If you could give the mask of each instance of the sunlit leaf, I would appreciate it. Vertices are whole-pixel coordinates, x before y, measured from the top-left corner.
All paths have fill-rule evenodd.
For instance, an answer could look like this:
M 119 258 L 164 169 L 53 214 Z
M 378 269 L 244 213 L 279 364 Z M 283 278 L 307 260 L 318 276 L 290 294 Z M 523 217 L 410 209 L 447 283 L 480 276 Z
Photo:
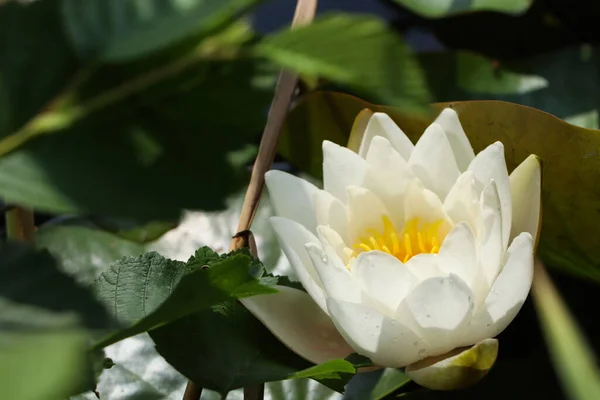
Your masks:
M 161 326 L 227 300 L 261 294 L 273 293 L 275 290 L 255 278 L 254 263 L 249 255 L 240 252 L 221 257 L 207 248 L 202 248 L 187 263 L 166 259 L 154 251 L 138 257 L 126 257 L 110 265 L 109 269 L 100 275 L 94 286 L 97 295 L 111 310 L 117 319 L 129 326 L 111 334 L 95 344 L 96 348 L 104 347 L 123 339 Z
M 287 68 L 309 76 L 319 76 L 354 88 L 389 104 L 416 111 L 422 110 L 429 99 L 429 94 L 420 68 L 414 55 L 400 37 L 377 19 L 372 17 L 339 14 L 334 16 L 325 17 L 308 26 L 268 36 L 257 45 L 256 52 Z
M 471 12 L 484 10 L 501 12 L 511 14 L 520 14 L 526 11 L 534 0 L 477 0 L 465 2 L 458 0 L 393 0 L 397 3 L 418 14 L 428 18 L 439 18 L 454 14 Z

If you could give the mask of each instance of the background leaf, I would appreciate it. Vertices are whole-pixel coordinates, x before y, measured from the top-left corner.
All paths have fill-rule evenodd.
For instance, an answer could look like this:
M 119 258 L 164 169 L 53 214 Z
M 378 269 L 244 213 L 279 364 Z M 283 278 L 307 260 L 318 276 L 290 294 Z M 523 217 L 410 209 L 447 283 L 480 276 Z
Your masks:
M 508 13 L 511 14 L 519 14 L 525 12 L 534 0 L 477 0 L 466 2 L 458 0 L 393 0 L 397 3 L 405 7 L 411 11 L 428 18 L 438 18 L 454 14 L 484 10 Z
M 51 332 L 0 332 L 0 392 L 3 398 L 21 400 L 56 399 L 65 397 L 79 389 L 78 385 L 85 379 L 87 370 L 85 353 L 86 335 L 80 331 L 74 330 L 62 330 Z
M 73 45 L 77 49 L 81 56 L 98 58 L 107 61 L 121 61 L 146 55 L 191 36 L 197 38 L 229 23 L 243 11 L 259 1 L 257 0 L 193 0 L 184 2 L 171 0 L 155 0 L 142 2 L 113 0 L 93 0 L 82 3 L 76 0 L 62 0 L 62 9 L 66 30 Z
M 321 18 L 308 26 L 268 36 L 256 46 L 257 53 L 274 61 L 282 66 L 308 76 L 319 76 L 351 87 L 368 94 L 387 104 L 393 105 L 414 111 L 422 111 L 430 97 L 416 59 L 401 38 L 388 29 L 381 21 L 371 17 L 339 14 Z

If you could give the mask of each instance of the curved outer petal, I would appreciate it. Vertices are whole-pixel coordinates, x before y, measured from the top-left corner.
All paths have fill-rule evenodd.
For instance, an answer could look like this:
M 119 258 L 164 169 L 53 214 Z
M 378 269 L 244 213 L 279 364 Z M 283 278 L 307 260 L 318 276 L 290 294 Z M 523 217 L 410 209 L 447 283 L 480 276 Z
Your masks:
M 436 390 L 453 390 L 465 388 L 471 386 L 481 380 L 492 368 L 496 360 L 498 353 L 498 339 L 486 339 L 467 349 L 462 348 L 454 350 L 447 354 L 429 359 L 424 360 L 407 367 L 405 371 L 406 375 L 420 385 L 429 389 Z
M 367 125 L 358 154 L 365 159 L 367 154 L 370 150 L 371 142 L 373 138 L 379 136 L 387 139 L 404 160 L 408 160 L 414 147 L 414 145 L 406 135 L 386 113 L 374 113 L 371 117 Z
M 443 201 L 459 176 L 460 173 L 457 166 L 452 149 L 447 137 L 442 128 L 439 124 L 432 123 L 425 131 L 417 143 L 408 162 L 409 167 L 412 173 L 422 181 L 426 188 L 432 191 Z
M 472 291 L 457 275 L 451 274 L 449 276 L 429 278 L 415 287 L 398 308 L 397 319 L 417 328 L 415 332 L 424 338 L 432 347 L 427 351 L 426 356 L 433 356 L 445 353 L 457 347 L 464 328 L 472 317 L 473 306 Z
M 473 149 L 458 118 L 458 114 L 452 108 L 445 108 L 436 119 L 434 122 L 440 125 L 446 134 L 454 155 L 458 167 L 461 172 L 467 169 L 470 163 L 475 157 Z
M 346 202 L 346 188 L 351 185 L 362 186 L 367 172 L 367 162 L 357 154 L 347 148 L 338 145 L 327 140 L 323 142 L 323 177 L 324 189 L 339 199 L 345 204 Z
M 416 283 L 416 279 L 409 271 L 404 264 L 400 262 L 397 258 L 387 253 L 379 251 L 371 251 L 359 254 L 351 272 L 365 293 L 382 308 L 380 310 L 390 316 L 394 314 L 401 301 L 408 295 Z
M 426 349 L 421 338 L 407 326 L 401 322 L 385 316 L 374 309 L 361 304 L 355 304 L 329 298 L 327 304 L 334 323 L 344 338 L 357 352 L 370 358 L 375 364 L 385 367 L 402 367 L 417 361 L 425 356 Z
M 467 169 L 473 172 L 476 180 L 480 186 L 480 190 L 486 187 L 492 179 L 495 181 L 500 199 L 502 218 L 502 236 L 503 250 L 508 247 L 511 223 L 512 219 L 512 207 L 510 186 L 504 154 L 504 145 L 500 142 L 495 142 L 486 148 L 475 157 Z
M 522 232 L 529 232 L 537 245 L 538 233 L 540 229 L 541 215 L 541 167 L 538 157 L 534 155 L 530 155 L 527 159 L 522 162 L 511 174 L 509 178 L 510 182 L 512 203 L 512 218 L 511 239 L 515 237 Z
M 331 248 L 324 251 L 316 244 L 308 243 L 306 248 L 318 273 L 327 297 L 334 298 L 344 301 L 355 303 L 360 303 L 362 300 L 361 290 L 358 283 L 343 264 L 339 258 Z
M 533 276 L 533 239 L 529 233 L 525 232 L 515 238 L 507 251 L 507 257 L 504 267 L 492 287 L 484 303 L 470 322 L 462 339 L 461 345 L 470 345 L 486 338 L 494 337 L 503 331 L 515 317 L 528 296 L 531 287 Z
M 283 217 L 298 222 L 311 232 L 316 233 L 317 222 L 315 216 L 315 212 L 314 201 L 315 197 L 320 190 L 312 184 L 302 179 L 282 171 L 272 170 L 265 173 L 265 182 L 269 191 L 270 198 L 272 202 L 277 216 Z
M 248 310 L 258 318 L 276 337 L 293 351 L 302 357 L 316 364 L 322 363 L 332 359 L 344 358 L 354 351 L 341 336 L 328 315 L 323 312 L 307 293 L 299 290 L 284 286 L 276 286 L 279 292 L 274 294 L 254 296 L 240 300 Z
M 318 238 L 297 222 L 281 217 L 271 217 L 270 220 L 283 251 L 297 275 L 302 285 L 324 312 L 328 312 L 325 302 L 325 295 L 322 288 L 317 274 L 305 247 L 306 243 L 319 243 Z

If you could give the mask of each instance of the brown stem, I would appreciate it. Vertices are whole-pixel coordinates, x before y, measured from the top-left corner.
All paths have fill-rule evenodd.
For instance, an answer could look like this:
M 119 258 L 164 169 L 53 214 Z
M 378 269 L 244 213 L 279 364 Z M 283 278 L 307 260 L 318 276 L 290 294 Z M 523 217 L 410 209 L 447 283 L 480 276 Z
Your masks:
M 183 396 L 183 400 L 196 400 L 200 399 L 202 392 L 202 388 L 196 385 L 191 381 L 189 381 L 187 385 Z
M 6 217 L 6 226 L 8 239 L 26 242 L 33 243 L 35 230 L 33 210 L 17 206 L 14 206 L 7 210 L 5 215 Z
M 269 112 L 253 168 L 249 185 L 246 192 L 236 234 L 231 241 L 230 251 L 244 247 L 250 247 L 250 253 L 257 258 L 256 246 L 253 236 L 249 230 L 257 210 L 261 194 L 265 184 L 264 175 L 270 168 L 275 156 L 278 139 L 290 106 L 298 81 L 298 75 L 282 70 L 277 81 L 274 97 Z M 292 28 L 310 23 L 314 18 L 316 11 L 318 0 L 297 0 L 297 3 L 292 24 Z M 264 396 L 264 384 L 259 384 L 244 387 L 244 400 L 262 400 Z M 200 400 L 201 391 L 192 381 L 188 381 L 183 400 Z M 197 397 L 186 397 L 188 391 L 195 393 Z

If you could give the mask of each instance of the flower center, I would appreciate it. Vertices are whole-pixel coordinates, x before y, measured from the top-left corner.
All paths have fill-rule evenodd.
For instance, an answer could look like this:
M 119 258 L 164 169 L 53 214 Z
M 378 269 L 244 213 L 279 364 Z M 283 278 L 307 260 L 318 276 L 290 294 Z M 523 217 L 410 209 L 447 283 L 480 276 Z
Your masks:
M 441 244 L 445 236 L 445 232 L 439 232 L 445 221 L 439 220 L 432 223 L 420 223 L 418 218 L 414 218 L 406 222 L 401 232 L 397 232 L 390 220 L 387 216 L 382 216 L 384 227 L 383 232 L 379 232 L 375 229 L 366 229 L 366 235 L 359 237 L 359 241 L 353 247 L 355 257 L 362 252 L 367 251 L 377 250 L 385 252 L 394 256 L 405 263 L 415 255 L 425 253 L 433 254 L 438 253 Z

